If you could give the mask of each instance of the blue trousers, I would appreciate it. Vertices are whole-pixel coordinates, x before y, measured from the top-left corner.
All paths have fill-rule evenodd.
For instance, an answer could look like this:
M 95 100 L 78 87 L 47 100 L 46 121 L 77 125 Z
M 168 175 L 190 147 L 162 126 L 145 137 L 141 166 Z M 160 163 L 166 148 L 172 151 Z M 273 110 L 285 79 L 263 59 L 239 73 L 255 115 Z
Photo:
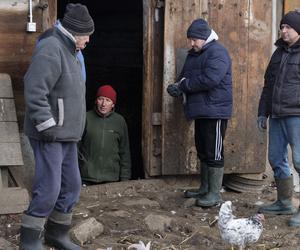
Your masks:
M 35 161 L 35 172 L 32 190 L 32 199 L 28 208 L 26 214 L 37 217 L 48 217 L 54 209 L 62 213 L 70 213 L 72 209 L 79 199 L 81 186 L 81 179 L 78 165 L 77 148 L 77 144 L 74 142 L 58 142 L 48 143 L 37 140 L 30 139 L 30 143 L 34 153 Z
M 274 177 L 278 179 L 282 179 L 289 178 L 292 173 L 288 160 L 288 150 L 287 146 L 290 145 L 292 153 L 293 164 L 297 172 L 300 173 L 300 117 L 287 117 L 283 118 L 269 118 L 269 149 L 268 156 L 269 162 L 274 172 Z

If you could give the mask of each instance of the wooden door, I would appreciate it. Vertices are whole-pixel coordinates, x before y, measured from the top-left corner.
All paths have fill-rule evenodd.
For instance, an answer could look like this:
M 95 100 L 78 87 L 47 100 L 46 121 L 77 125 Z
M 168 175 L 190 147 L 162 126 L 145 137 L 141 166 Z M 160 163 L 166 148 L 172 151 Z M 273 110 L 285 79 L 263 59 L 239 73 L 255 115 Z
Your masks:
M 201 17 L 206 19 L 219 36 L 219 41 L 228 48 L 233 62 L 233 95 L 234 99 L 233 116 L 229 123 L 225 143 L 225 173 L 260 173 L 265 170 L 266 154 L 266 133 L 260 133 L 256 127 L 257 107 L 263 84 L 263 76 L 271 54 L 272 44 L 271 35 L 272 25 L 272 1 L 266 0 L 252 0 L 242 1 L 236 0 L 228 1 L 212 0 L 208 1 L 194 0 L 165 0 L 164 38 L 164 60 L 162 106 L 162 175 L 188 174 L 199 173 L 199 163 L 194 145 L 193 132 L 193 122 L 188 122 L 184 117 L 181 101 L 169 96 L 166 91 L 167 84 L 175 82 L 176 68 L 176 52 L 178 48 L 186 47 L 186 30 L 193 19 Z
M 208 15 L 208 1 L 194 0 L 187 0 L 183 1 L 175 0 L 165 0 L 164 42 L 164 62 L 162 118 L 162 175 L 186 174 L 199 172 L 199 164 L 194 143 L 193 135 L 194 131 L 193 126 L 193 122 L 186 120 L 183 113 L 182 98 L 171 98 L 166 91 L 167 85 L 175 82 L 177 73 L 176 70 L 176 59 L 179 50 L 187 47 L 186 31 L 192 20 L 201 17 L 207 19 Z

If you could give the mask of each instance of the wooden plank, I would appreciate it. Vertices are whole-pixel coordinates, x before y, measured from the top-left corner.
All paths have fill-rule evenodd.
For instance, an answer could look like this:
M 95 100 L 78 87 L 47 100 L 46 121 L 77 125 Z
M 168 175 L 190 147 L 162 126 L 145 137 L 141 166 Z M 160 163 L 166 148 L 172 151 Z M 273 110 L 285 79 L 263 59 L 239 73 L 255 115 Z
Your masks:
M 7 3 L 7 9 L 6 7 L 2 5 L 0 9 L 0 34 L 8 31 L 13 32 L 26 32 L 26 23 L 28 20 L 28 2 L 26 1 L 25 5 L 21 6 L 20 0 L 18 0 L 19 2 L 18 4 L 16 0 L 8 0 Z M 41 30 L 41 9 L 37 8 L 36 9 L 37 1 L 33 1 L 33 22 L 36 22 L 37 31 L 40 32 Z M 3 5 L 2 1 L 4 0 L 0 0 Z M 22 1 L 23 3 L 24 5 L 24 1 Z
M 245 164 L 240 166 L 238 171 L 241 173 L 260 173 L 264 172 L 266 165 L 265 160 L 267 145 L 267 133 L 261 133 L 257 128 L 257 122 L 256 124 L 258 106 L 260 95 L 264 82 L 264 75 L 271 56 L 271 45 L 274 41 L 272 41 L 272 1 L 263 1 L 249 1 L 249 46 L 248 57 L 247 88 L 247 106 L 244 108 L 247 115 L 246 120 L 246 126 L 244 132 L 246 134 L 245 149 Z
M 8 181 L 9 175 L 7 167 L 0 167 L 0 176 L 1 180 L 0 182 L 1 184 L 0 189 L 3 188 L 7 188 L 8 186 Z
M 23 165 L 23 160 L 22 156 L 20 143 L 0 143 L 0 166 L 20 165 Z
M 2 175 L 1 168 L 0 169 L 0 193 L 1 191 L 4 186 L 2 179 Z
M 184 116 L 182 105 L 180 98 L 172 98 L 167 94 L 166 89 L 168 84 L 175 82 L 176 70 L 176 53 L 177 49 L 186 47 L 186 31 L 191 22 L 198 17 L 207 18 L 208 1 L 192 0 L 179 1 L 177 0 L 166 0 L 165 5 L 164 55 L 163 95 L 162 128 L 162 175 L 199 173 L 199 163 L 194 143 L 194 139 L 193 135 L 194 131 L 194 127 L 193 122 L 188 122 Z
M 0 195 L 0 205 L 1 203 L 0 210 L 0 214 L 4 214 L 21 213 L 25 210 L 26 210 L 29 204 L 29 195 L 27 190 L 26 189 L 18 188 L 5 188 L 1 190 Z
M 8 98 L 13 98 L 13 96 L 12 85 L 10 76 L 8 74 L 0 73 L 0 99 L 1 97 Z
M 229 50 L 233 63 L 233 118 L 229 121 L 225 144 L 225 173 L 259 173 L 265 170 L 266 140 L 266 134 L 259 133 L 256 123 L 257 107 L 263 83 L 264 72 L 270 57 L 272 40 L 271 41 L 272 1 L 232 1 L 228 4 L 220 5 L 218 0 L 214 0 L 211 5 L 209 19 L 210 23 L 218 33 L 220 39 Z M 222 15 L 225 11 L 229 15 Z M 261 63 L 256 63 L 258 59 Z
M 290 11 L 292 11 L 296 9 L 299 9 L 300 7 L 300 0 L 286 0 L 282 1 L 284 2 L 284 13 L 286 13 Z
M 9 143 L 13 142 L 18 143 L 16 142 L 20 142 L 19 132 L 18 130 L 18 126 L 17 122 L 0 122 L 0 143 L 9 142 Z
M 0 62 L 7 62 L 5 61 L 14 62 L 23 62 L 25 58 L 30 59 L 32 54 L 32 51 L 34 47 L 36 40 L 37 36 L 41 33 L 26 34 L 22 33 L 11 33 L 7 32 L 6 31 L 5 36 L 7 43 L 1 43 L 0 54 Z
M 271 54 L 272 1 L 267 0 L 257 1 L 241 1 L 237 0 L 227 1 L 214 0 L 206 1 L 189 1 L 167 0 L 165 10 L 165 37 L 164 46 L 165 50 L 164 67 L 164 88 L 175 80 L 175 67 L 176 49 L 185 47 L 186 41 L 186 29 L 193 19 L 208 16 L 208 21 L 211 27 L 215 30 L 219 37 L 219 41 L 228 49 L 232 58 L 233 82 L 233 116 L 229 123 L 225 143 L 225 173 L 262 173 L 265 169 L 266 141 L 266 134 L 260 134 L 256 126 L 257 106 L 263 83 L 264 72 Z M 163 97 L 162 128 L 163 128 L 162 157 L 163 175 L 199 173 L 199 165 L 193 139 L 193 123 L 187 122 L 183 116 L 181 99 L 171 98 L 164 90 Z
M 156 8 L 157 0 L 143 0 L 144 20 L 144 35 L 143 39 L 144 55 L 144 74 L 143 85 L 142 130 L 142 148 L 144 168 L 147 176 L 154 176 L 161 175 L 161 169 L 162 165 L 161 156 L 161 124 L 152 124 L 152 117 L 162 112 L 162 102 L 161 98 L 163 89 L 162 84 L 163 58 L 163 15 L 164 11 L 163 8 Z
M 26 186 L 24 182 L 24 177 L 22 171 L 19 166 L 10 166 L 9 165 L 8 170 L 11 176 L 17 187 L 26 188 Z
M 57 0 L 50 0 L 52 1 L 45 0 L 41 0 L 40 3 L 40 5 L 43 11 L 42 12 L 42 31 L 44 31 L 51 27 L 56 20 L 57 18 Z
M 26 31 L 26 23 L 28 20 L 28 1 L 18 0 L 0 0 L 0 65 L 1 73 L 8 73 L 11 77 L 15 99 L 15 104 L 17 108 L 17 113 L 19 124 L 23 124 L 24 111 L 23 82 L 23 78 L 27 69 L 37 37 L 42 30 L 42 10 L 36 6 L 41 1 L 33 1 L 33 20 L 37 25 L 37 32 L 30 33 Z M 49 22 L 52 22 L 54 14 L 52 10 L 57 8 L 53 6 L 58 3 L 56 0 L 52 0 L 47 2 L 51 8 L 51 15 L 49 12 Z
M 0 98 L 0 122 L 5 121 L 6 121 L 10 122 L 17 121 L 16 113 L 15 108 L 14 100 L 12 99 L 6 99 Z
M 232 84 L 233 94 L 233 113 L 228 125 L 224 146 L 225 150 L 224 154 L 225 160 L 225 171 L 235 171 L 239 166 L 244 164 L 245 160 L 245 148 L 246 134 L 244 131 L 246 127 L 247 114 L 244 109 L 247 105 L 247 71 L 248 41 L 249 26 L 247 14 L 249 10 L 248 1 L 244 1 L 234 0 L 221 5 L 219 0 L 213 0 L 209 12 L 209 22 L 218 35 L 219 36 L 219 40 L 229 51 L 232 61 L 232 74 L 233 80 Z M 222 13 L 228 13 L 225 15 Z

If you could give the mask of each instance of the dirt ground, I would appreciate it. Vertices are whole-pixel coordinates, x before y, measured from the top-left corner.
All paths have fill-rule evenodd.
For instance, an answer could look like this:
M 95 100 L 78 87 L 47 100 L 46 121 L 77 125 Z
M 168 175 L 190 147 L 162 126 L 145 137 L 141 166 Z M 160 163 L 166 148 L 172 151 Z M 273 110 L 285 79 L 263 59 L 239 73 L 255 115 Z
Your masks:
M 74 211 L 74 225 L 87 219 L 93 217 L 104 226 L 103 233 L 84 244 L 83 249 L 93 250 L 108 249 L 127 249 L 130 244 L 135 243 L 141 240 L 145 243 L 151 241 L 151 249 L 168 250 L 187 249 L 191 250 L 208 249 L 229 249 L 228 245 L 221 240 L 215 218 L 219 211 L 219 207 L 204 209 L 194 206 L 194 199 L 183 198 L 183 192 L 187 185 L 179 182 L 156 179 L 147 179 L 118 183 L 114 183 L 83 187 L 79 204 Z M 265 215 L 264 230 L 259 241 L 246 249 L 300 249 L 300 229 L 287 227 L 287 221 L 290 216 L 275 216 Z M 222 193 L 223 200 L 232 200 L 235 209 L 234 214 L 238 217 L 247 217 L 255 213 L 259 205 L 269 203 L 275 200 L 276 190 L 272 184 L 266 183 L 262 192 L 258 193 L 239 193 L 224 189 Z M 14 246 L 18 245 L 19 238 L 20 214 L 0 215 L 0 239 L 3 238 Z M 165 224 L 163 228 L 154 228 L 161 223 Z M 294 199 L 295 205 L 299 205 L 299 199 Z M 17 249 L 17 247 L 7 248 L 3 247 L 1 249 Z M 157 222 L 155 218 L 161 218 Z

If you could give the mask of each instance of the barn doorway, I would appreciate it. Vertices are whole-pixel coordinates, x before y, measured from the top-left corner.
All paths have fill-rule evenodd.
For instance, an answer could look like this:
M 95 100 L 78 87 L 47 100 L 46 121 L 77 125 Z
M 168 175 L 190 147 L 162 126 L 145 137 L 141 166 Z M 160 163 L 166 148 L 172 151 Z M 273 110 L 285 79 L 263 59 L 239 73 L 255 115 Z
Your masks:
M 117 1 L 82 1 L 58 0 L 58 11 L 57 15 L 59 19 L 63 17 L 65 6 L 69 3 L 81 3 L 86 5 L 95 23 L 95 33 L 90 37 L 90 42 L 83 52 L 85 59 L 87 74 L 87 80 L 86 84 L 87 90 L 87 110 L 93 109 L 94 99 L 97 88 L 101 85 L 106 84 L 112 85 L 116 90 L 118 94 L 116 111 L 125 117 L 127 122 L 129 133 L 131 149 L 132 169 L 132 175 L 133 179 L 144 178 L 144 173 L 141 153 L 142 123 L 142 100 L 143 78 L 143 0 Z

